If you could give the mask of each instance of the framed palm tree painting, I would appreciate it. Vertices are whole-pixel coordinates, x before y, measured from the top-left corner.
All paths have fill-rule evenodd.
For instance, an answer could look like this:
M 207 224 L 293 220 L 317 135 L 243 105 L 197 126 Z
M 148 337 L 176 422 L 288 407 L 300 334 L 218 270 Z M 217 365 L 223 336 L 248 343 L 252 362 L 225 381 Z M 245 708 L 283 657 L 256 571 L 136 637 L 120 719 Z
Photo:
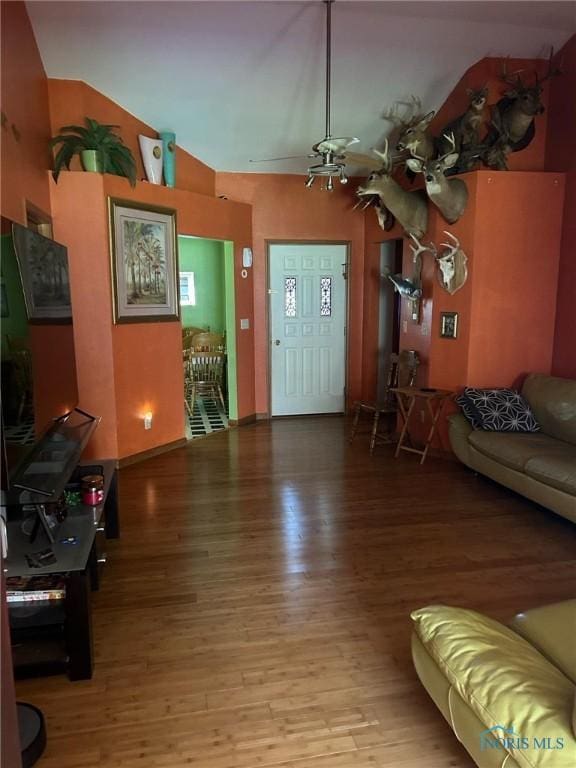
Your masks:
M 173 210 L 109 197 L 110 233 L 114 307 L 114 323 L 171 321 L 179 318 L 178 286 L 177 282 L 178 266 L 176 227 L 176 214 Z

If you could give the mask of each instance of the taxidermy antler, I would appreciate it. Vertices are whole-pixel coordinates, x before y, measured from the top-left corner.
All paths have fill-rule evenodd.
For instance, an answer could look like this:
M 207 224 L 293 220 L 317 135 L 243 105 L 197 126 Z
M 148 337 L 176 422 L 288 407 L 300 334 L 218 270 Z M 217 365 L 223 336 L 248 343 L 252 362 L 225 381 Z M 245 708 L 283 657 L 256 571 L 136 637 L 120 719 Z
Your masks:
M 398 103 L 384 113 L 383 118 L 395 125 L 399 132 L 396 149 L 401 152 L 408 151 L 412 155 L 422 156 L 428 159 L 435 155 L 435 140 L 428 132 L 428 128 L 435 114 L 434 110 L 425 115 L 421 115 L 421 100 L 412 95 L 408 110 L 403 116 L 398 113 Z
M 428 218 L 426 200 L 417 192 L 410 192 L 404 189 L 392 176 L 394 162 L 389 155 L 388 140 L 385 141 L 384 151 L 372 150 L 381 160 L 381 166 L 380 170 L 371 174 L 365 185 L 358 187 L 357 194 L 361 197 L 377 195 L 382 205 L 395 217 L 406 232 L 421 237 L 427 229 Z
M 483 158 L 487 166 L 502 169 L 507 167 L 506 158 L 509 153 L 520 151 L 530 144 L 535 134 L 535 116 L 542 114 L 544 110 L 542 99 L 542 87 L 544 82 L 562 72 L 559 68 L 553 69 L 553 51 L 552 47 L 549 58 L 548 72 L 541 81 L 536 72 L 533 86 L 524 83 L 521 76 L 521 70 L 510 76 L 507 71 L 507 62 L 503 62 L 500 79 L 511 87 L 492 109 L 491 129 L 486 140 L 488 148 Z
M 410 158 L 406 161 L 409 168 L 416 173 L 422 172 L 425 179 L 426 191 L 430 200 L 440 211 L 443 217 L 451 224 L 457 222 L 466 208 L 468 197 L 468 191 L 465 182 L 460 179 L 447 179 L 444 172 L 453 167 L 458 159 L 458 153 L 454 151 L 455 141 L 453 136 L 447 135 L 445 137 L 450 147 L 450 151 L 435 160 L 426 161 L 422 158 Z
M 440 244 L 446 249 L 440 256 L 436 256 L 436 261 L 440 270 L 439 279 L 441 284 L 451 295 L 462 287 L 466 281 L 467 277 L 467 259 L 466 255 L 462 250 L 458 238 L 450 232 L 444 230 L 445 234 L 450 238 L 452 242 L 445 242 Z

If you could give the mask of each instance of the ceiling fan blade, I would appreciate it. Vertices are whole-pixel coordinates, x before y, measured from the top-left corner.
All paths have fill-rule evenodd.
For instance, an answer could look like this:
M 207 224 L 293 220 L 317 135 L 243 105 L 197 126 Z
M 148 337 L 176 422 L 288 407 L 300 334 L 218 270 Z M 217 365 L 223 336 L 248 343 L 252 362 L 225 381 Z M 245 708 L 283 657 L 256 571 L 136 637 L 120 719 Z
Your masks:
M 327 137 L 313 146 L 313 150 L 320 153 L 329 151 L 334 152 L 341 152 L 349 146 L 353 144 L 359 143 L 360 139 L 353 137 Z
M 307 154 L 309 155 L 288 156 L 263 159 L 250 159 L 249 162 L 254 163 L 273 162 L 277 161 L 295 159 L 299 159 L 315 157 L 315 154 Z
M 369 168 L 370 170 L 377 171 L 382 169 L 383 165 L 382 161 L 376 157 L 363 154 L 345 151 L 344 156 L 346 161 L 358 165 Z

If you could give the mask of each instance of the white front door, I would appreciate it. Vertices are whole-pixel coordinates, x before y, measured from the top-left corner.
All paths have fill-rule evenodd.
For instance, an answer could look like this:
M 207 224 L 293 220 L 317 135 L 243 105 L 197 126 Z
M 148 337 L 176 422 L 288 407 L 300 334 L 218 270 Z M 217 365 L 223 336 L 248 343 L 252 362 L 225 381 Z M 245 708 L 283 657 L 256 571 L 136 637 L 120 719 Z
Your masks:
M 346 283 L 343 274 L 347 260 L 347 245 L 289 244 L 272 244 L 269 251 L 270 300 L 271 388 L 271 416 L 344 412 L 345 362 Z

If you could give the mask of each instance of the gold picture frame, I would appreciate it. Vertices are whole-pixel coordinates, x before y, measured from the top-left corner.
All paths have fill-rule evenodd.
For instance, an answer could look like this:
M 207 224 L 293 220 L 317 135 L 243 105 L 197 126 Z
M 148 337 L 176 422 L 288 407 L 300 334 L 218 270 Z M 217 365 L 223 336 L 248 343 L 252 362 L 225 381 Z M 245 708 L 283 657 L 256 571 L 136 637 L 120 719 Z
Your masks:
M 175 321 L 179 319 L 177 230 L 176 210 L 108 197 L 111 265 L 112 269 L 114 324 L 125 323 Z
M 441 322 L 440 327 L 440 336 L 443 338 L 456 339 L 458 331 L 458 312 L 441 312 L 440 317 Z

